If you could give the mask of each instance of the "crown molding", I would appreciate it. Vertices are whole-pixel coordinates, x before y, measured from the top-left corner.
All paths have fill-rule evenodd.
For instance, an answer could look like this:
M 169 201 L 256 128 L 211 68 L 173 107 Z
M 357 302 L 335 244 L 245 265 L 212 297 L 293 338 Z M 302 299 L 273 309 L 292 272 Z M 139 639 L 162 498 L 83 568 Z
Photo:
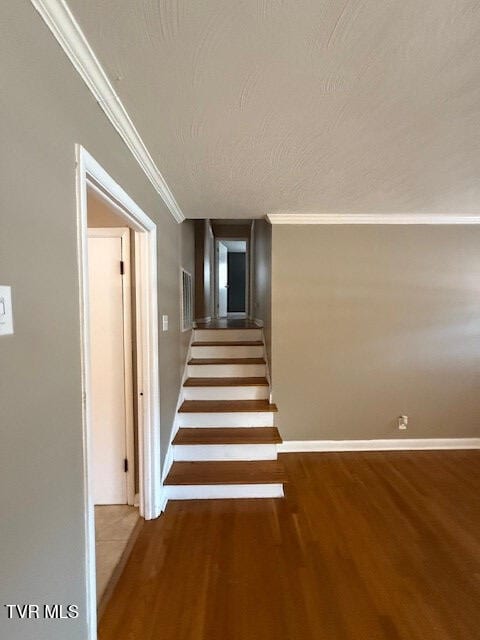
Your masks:
M 360 224 L 383 225 L 453 225 L 480 224 L 480 215 L 448 214 L 417 214 L 413 213 L 389 214 L 338 214 L 304 213 L 288 213 L 281 212 L 267 214 L 267 218 L 272 225 L 280 224 L 295 225 L 345 225 Z
M 177 222 L 182 222 L 185 217 L 160 171 L 154 161 L 140 135 L 75 18 L 64 0 L 30 0 L 60 45 L 112 124 L 119 134 Z

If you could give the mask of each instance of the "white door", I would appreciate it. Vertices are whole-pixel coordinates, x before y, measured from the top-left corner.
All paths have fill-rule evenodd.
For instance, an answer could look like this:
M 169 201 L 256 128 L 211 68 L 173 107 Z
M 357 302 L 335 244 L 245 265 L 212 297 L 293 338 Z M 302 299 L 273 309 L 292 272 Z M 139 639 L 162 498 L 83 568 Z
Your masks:
M 125 378 L 125 324 L 124 293 L 121 262 L 125 263 L 125 239 L 119 233 L 129 230 L 114 229 L 110 230 L 118 237 L 101 237 L 108 232 L 104 229 L 89 229 L 88 252 L 89 278 L 91 389 L 91 412 L 92 426 L 93 492 L 95 504 L 126 504 L 128 500 L 128 489 L 125 462 L 127 458 L 127 404 Z
M 217 246 L 218 266 L 218 313 L 219 317 L 227 317 L 228 285 L 228 249 L 223 243 L 218 242 Z

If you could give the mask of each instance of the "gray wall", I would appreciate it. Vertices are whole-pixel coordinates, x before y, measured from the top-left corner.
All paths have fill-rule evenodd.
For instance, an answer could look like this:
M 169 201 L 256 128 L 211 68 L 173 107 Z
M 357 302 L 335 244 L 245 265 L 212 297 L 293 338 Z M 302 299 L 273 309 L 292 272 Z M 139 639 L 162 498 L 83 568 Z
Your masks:
M 214 317 L 215 313 L 214 304 L 214 280 L 215 276 L 214 271 L 215 267 L 214 260 L 214 239 L 210 221 L 209 219 L 203 219 L 194 221 L 195 246 L 195 320 L 201 320 Z
M 159 286 L 159 313 L 170 316 L 170 331 L 160 334 L 160 364 L 162 443 L 164 453 L 174 415 L 184 357 L 180 333 L 179 280 L 181 228 L 171 216 L 30 3 L 24 0 L 3 3 L 0 33 L 2 68 L 2 91 L 0 95 L 0 122 L 2 146 L 0 180 L 0 284 L 13 285 L 15 336 L 0 338 L 0 358 L 4 372 L 0 378 L 0 477 L 2 516 L 0 547 L 0 603 L 74 603 L 80 606 L 80 618 L 73 621 L 52 621 L 8 622 L 2 606 L 0 612 L 0 636 L 13 640 L 86 640 L 85 598 L 84 515 L 80 365 L 79 297 L 76 249 L 75 143 L 81 143 L 158 224 Z
M 480 434 L 480 226 L 273 226 L 273 325 L 272 348 L 274 399 L 279 405 L 279 426 L 285 440 L 335 439 L 472 437 Z M 407 432 L 397 430 L 396 419 L 400 413 L 411 417 Z
M 271 301 L 272 269 L 271 260 L 272 256 L 271 252 L 272 242 L 272 227 L 267 221 L 260 219 L 254 219 L 253 224 L 253 294 L 252 298 L 253 308 L 252 317 L 261 320 L 264 324 L 264 329 L 266 348 L 269 362 L 271 358 Z

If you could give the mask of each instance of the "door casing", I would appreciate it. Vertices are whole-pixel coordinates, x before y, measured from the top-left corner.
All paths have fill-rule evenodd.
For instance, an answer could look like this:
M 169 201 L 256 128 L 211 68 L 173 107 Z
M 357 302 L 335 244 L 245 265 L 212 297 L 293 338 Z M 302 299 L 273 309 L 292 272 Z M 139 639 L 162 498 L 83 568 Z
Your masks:
M 157 279 L 157 226 L 130 197 L 124 190 L 81 145 L 75 145 L 76 157 L 77 251 L 79 282 L 79 296 L 83 451 L 84 515 L 85 537 L 85 591 L 88 640 L 97 640 L 97 615 L 95 545 L 95 528 L 91 462 L 91 412 L 89 338 L 87 189 L 91 189 L 122 217 L 128 227 L 134 231 L 135 251 L 135 271 L 137 282 L 135 297 L 137 350 L 136 354 L 139 412 L 140 418 L 138 426 L 139 498 L 139 514 L 147 520 L 158 517 L 161 513 L 163 500 L 160 461 L 160 420 Z
M 231 240 L 236 241 L 241 240 L 246 242 L 246 276 L 245 299 L 245 317 L 250 318 L 252 311 L 250 307 L 251 273 L 251 239 L 248 235 L 244 237 L 216 237 L 214 247 L 214 308 L 215 318 L 219 318 L 219 272 L 218 249 L 218 244 L 222 242 Z M 233 317 L 239 314 L 232 314 Z

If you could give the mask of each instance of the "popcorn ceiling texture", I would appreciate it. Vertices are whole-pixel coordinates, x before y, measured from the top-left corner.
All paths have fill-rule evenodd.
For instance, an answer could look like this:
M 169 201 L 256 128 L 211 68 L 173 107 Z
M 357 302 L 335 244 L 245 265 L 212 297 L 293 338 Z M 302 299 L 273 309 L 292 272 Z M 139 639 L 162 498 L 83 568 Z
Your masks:
M 298 2 L 275 0 L 204 0 L 197 2 L 174 0 L 68 0 L 70 6 L 187 217 L 255 217 L 273 211 L 348 213 L 429 212 L 479 212 L 480 116 L 480 4 L 471 0 L 314 0 Z

